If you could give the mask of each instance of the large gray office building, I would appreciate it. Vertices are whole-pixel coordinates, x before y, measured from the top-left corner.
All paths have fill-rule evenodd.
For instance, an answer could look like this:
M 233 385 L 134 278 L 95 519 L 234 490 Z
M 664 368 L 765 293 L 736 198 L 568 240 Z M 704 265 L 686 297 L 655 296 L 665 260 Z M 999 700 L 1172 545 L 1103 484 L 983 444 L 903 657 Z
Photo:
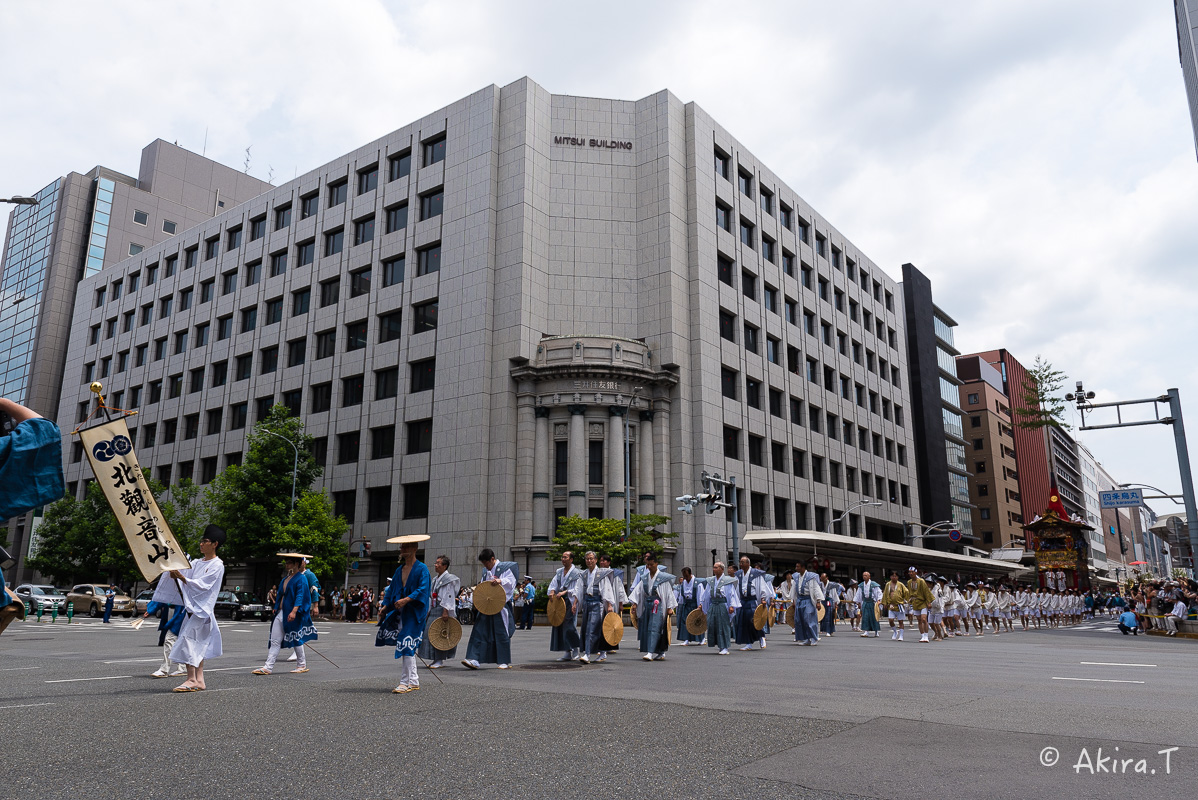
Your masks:
M 551 571 L 544 552 L 560 515 L 623 517 L 626 498 L 633 512 L 665 513 L 680 536 L 666 563 L 702 569 L 731 548 L 726 517 L 676 512 L 674 496 L 695 492 L 702 469 L 738 477 L 742 528 L 814 529 L 899 542 L 903 520 L 919 518 L 902 311 L 897 284 L 702 109 L 664 91 L 633 102 L 555 95 L 526 79 L 480 91 L 83 280 L 79 288 L 59 417 L 69 421 L 84 412 L 91 380 L 104 380 L 112 404 L 135 409 L 139 457 L 163 479 L 207 481 L 244 452 L 247 428 L 277 402 L 301 416 L 325 468 L 323 484 L 358 536 L 372 540 L 374 557 L 363 581 L 394 568 L 386 536 L 428 532 L 428 553 L 449 553 L 468 575 L 479 547 L 489 546 L 541 576 Z M 80 493 L 88 470 L 79 450 L 66 454 L 68 489 Z M 881 503 L 844 513 L 863 500 Z
M 93 276 L 132 256 L 270 188 L 264 182 L 162 140 L 153 141 L 142 150 L 137 178 L 102 166 L 56 178 L 34 195 L 38 205 L 18 206 L 10 212 L 0 271 L 0 395 L 19 402 L 50 418 L 57 417 L 77 285 L 84 276 Z M 25 579 L 24 563 L 36 517 L 25 515 L 15 520 L 1 521 L 18 557 L 17 577 Z M 132 327 L 127 318 L 120 323 L 127 333 Z M 67 394 L 74 396 L 73 380 Z

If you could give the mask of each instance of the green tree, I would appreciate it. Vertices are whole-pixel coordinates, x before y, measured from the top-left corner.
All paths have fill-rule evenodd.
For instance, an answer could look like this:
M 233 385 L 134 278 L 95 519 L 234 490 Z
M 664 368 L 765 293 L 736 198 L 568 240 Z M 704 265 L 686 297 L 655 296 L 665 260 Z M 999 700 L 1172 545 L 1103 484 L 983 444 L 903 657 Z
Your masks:
M 546 554 L 546 559 L 550 561 L 560 560 L 563 551 L 570 550 L 574 552 L 574 563 L 583 564 L 582 556 L 587 550 L 610 556 L 612 566 L 617 568 L 638 563 L 643 553 L 651 551 L 660 555 L 664 550 L 664 541 L 677 538 L 677 534 L 655 530 L 655 527 L 670 522 L 666 516 L 633 514 L 630 520 L 630 535 L 625 539 L 625 523 L 623 519 L 585 519 L 578 516 L 564 517 L 560 519 L 557 531 Z
M 230 465 L 214 479 L 208 490 L 211 522 L 227 530 L 228 542 L 222 549 L 222 557 L 229 561 L 243 563 L 258 559 L 273 558 L 278 549 L 278 533 L 287 523 L 291 512 L 292 476 L 295 452 L 284 438 L 295 444 L 299 451 L 295 482 L 297 511 L 301 497 L 323 473 L 311 452 L 312 437 L 304 434 L 302 420 L 292 416 L 285 406 L 275 405 L 265 419 L 255 425 L 248 438 L 248 446 L 242 465 Z
M 1014 409 L 1018 427 L 1029 430 L 1039 430 L 1051 427 L 1067 430 L 1071 427 L 1064 419 L 1065 401 L 1059 393 L 1066 378 L 1064 373 L 1054 369 L 1051 363 L 1037 355 L 1032 369 L 1028 371 L 1027 379 L 1021 389 L 1019 400 L 1020 405 Z
M 207 524 L 209 512 L 207 497 L 196 484 L 186 477 L 170 489 L 167 499 L 158 500 L 160 509 L 167 524 L 175 538 L 186 553 L 197 554 L 199 538 Z
M 1053 368 L 1050 362 L 1037 355 L 1033 367 L 1029 371 L 1013 415 L 1016 425 L 1023 430 L 1043 431 L 1050 476 L 1055 476 L 1055 463 L 1051 441 L 1049 437 L 1049 429 L 1069 430 L 1070 426 L 1064 419 L 1065 401 L 1059 394 L 1066 378 L 1064 373 Z
M 333 506 L 326 493 L 307 491 L 297 498 L 295 510 L 288 522 L 276 532 L 275 545 L 282 551 L 301 552 L 312 556 L 309 567 L 319 576 L 330 576 L 343 573 L 346 567 L 346 547 L 343 540 L 349 528 L 344 518 L 333 514 Z

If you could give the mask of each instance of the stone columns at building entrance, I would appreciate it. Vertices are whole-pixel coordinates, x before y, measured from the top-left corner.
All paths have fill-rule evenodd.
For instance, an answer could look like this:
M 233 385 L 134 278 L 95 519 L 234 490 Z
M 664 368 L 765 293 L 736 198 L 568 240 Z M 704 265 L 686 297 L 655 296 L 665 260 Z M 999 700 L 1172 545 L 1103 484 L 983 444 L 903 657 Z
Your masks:
M 567 515 L 587 518 L 588 512 L 587 439 L 585 417 L 586 405 L 573 404 L 566 407 L 570 414 L 568 449 L 567 486 L 568 493 L 567 508 Z
M 639 471 L 636 482 L 638 487 L 637 512 L 641 514 L 654 514 L 656 506 L 655 485 L 653 422 L 654 412 L 650 410 L 640 411 L 637 445 L 639 449 L 638 459 Z
M 624 406 L 613 405 L 609 407 L 609 419 L 606 433 L 607 455 L 607 488 L 606 517 L 611 518 L 623 518 L 625 513 L 625 487 L 624 436 L 624 416 L 627 410 Z
M 549 541 L 553 530 L 553 507 L 551 493 L 551 480 L 553 452 L 550 444 L 549 407 L 536 406 L 535 413 L 533 484 L 532 541 Z

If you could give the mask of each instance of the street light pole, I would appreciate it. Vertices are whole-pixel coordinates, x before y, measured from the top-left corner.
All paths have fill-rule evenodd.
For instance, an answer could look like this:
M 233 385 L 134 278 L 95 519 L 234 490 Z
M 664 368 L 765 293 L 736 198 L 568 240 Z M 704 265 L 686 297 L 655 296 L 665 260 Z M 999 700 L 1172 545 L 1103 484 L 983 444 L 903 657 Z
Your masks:
M 294 509 L 296 490 L 296 481 L 298 466 L 298 449 L 294 443 L 288 438 L 267 429 L 263 427 L 264 432 L 281 439 L 291 445 L 295 453 L 293 465 L 293 475 L 291 497 L 291 510 L 293 513 Z
M 624 439 L 625 483 L 625 542 L 630 538 L 631 496 L 631 473 L 630 450 L 629 418 L 631 414 L 631 410 L 637 394 L 643 387 L 633 387 L 624 418 Z
M 8 203 L 16 205 L 30 205 L 35 206 L 40 204 L 40 202 L 37 198 L 20 196 L 14 196 L 10 198 L 0 198 L 0 203 Z
M 882 506 L 882 501 L 862 501 L 850 507 L 840 515 L 831 521 L 828 526 L 827 533 L 832 534 L 835 524 L 841 521 L 852 512 L 860 508 L 870 506 Z M 850 531 L 850 539 L 852 535 Z

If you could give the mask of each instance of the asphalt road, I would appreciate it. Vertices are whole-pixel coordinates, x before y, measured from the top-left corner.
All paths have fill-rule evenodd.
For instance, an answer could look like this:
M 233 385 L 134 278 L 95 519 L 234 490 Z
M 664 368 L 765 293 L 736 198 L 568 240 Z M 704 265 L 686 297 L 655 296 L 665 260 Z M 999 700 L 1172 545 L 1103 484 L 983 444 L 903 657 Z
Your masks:
M 1198 761 L 1193 683 L 1198 644 L 1186 641 L 1120 636 L 1109 621 L 1076 629 L 1008 634 L 928 645 L 861 638 L 846 630 L 812 648 L 788 643 L 789 628 L 775 629 L 767 650 L 718 657 L 707 647 L 672 648 L 664 663 L 641 662 L 630 628 L 622 650 L 601 666 L 558 665 L 548 651 L 548 629 L 516 633 L 513 670 L 467 671 L 456 664 L 433 675 L 422 669 L 420 693 L 392 696 L 399 669 L 390 651 L 373 647 L 373 626 L 321 622 L 317 649 L 340 668 L 311 653 L 309 674 L 251 676 L 266 654 L 265 623 L 221 623 L 226 655 L 208 666 L 208 691 L 177 696 L 168 690 L 179 681 L 148 678 L 160 659 L 156 630 L 85 621 L 72 624 L 14 623 L 0 639 L 0 719 L 6 738 L 5 796 L 19 798 L 137 797 L 204 798 L 268 796 L 539 798 L 643 797 L 650 786 L 656 796 L 741 798 L 892 798 L 918 791 L 956 798 L 1055 796 L 1130 797 L 1193 791 Z

